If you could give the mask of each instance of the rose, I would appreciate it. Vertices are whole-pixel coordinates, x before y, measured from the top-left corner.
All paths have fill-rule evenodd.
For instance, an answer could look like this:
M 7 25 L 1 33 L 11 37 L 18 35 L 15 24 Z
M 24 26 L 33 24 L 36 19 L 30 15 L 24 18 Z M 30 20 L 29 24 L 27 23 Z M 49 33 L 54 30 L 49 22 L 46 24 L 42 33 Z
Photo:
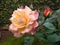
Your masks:
M 47 8 L 46 10 L 45 8 L 44 15 L 46 18 L 50 13 L 51 12 L 50 8 Z
M 39 13 L 38 15 L 38 13 L 35 9 L 35 11 L 32 11 L 29 7 L 25 6 L 25 8 L 19 8 L 13 12 L 12 17 L 11 16 L 10 21 L 13 23 L 9 26 L 9 30 L 13 33 L 15 37 L 20 37 L 22 33 L 23 34 L 28 33 L 34 34 L 35 33 L 35 29 L 38 25 L 37 21 Z

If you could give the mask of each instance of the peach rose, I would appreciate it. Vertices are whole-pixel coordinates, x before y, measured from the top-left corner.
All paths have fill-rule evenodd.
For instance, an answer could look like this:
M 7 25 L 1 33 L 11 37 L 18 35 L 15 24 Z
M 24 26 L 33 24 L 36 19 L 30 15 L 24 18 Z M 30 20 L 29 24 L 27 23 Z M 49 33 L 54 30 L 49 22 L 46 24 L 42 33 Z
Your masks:
M 9 26 L 9 30 L 13 33 L 15 37 L 20 37 L 22 33 L 23 34 L 28 33 L 34 34 L 35 33 L 35 29 L 38 25 L 37 21 L 39 13 L 38 15 L 38 13 L 35 9 L 35 11 L 32 11 L 29 7 L 25 6 L 25 8 L 19 8 L 13 12 L 12 17 L 11 16 L 10 21 L 13 23 Z

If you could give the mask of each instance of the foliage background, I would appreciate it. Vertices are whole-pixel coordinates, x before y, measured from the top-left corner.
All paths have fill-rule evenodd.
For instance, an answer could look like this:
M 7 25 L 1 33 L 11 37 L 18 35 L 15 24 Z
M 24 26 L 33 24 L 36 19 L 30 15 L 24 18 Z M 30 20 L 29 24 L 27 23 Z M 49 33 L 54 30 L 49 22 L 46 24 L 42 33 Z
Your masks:
M 51 10 L 53 10 L 54 13 L 53 16 L 51 16 L 51 18 L 48 19 L 46 19 L 49 20 L 49 21 L 46 21 L 49 22 L 48 24 L 45 23 L 44 26 L 46 27 L 47 24 L 48 27 L 47 28 L 51 29 L 53 27 L 54 28 L 54 26 L 52 24 L 50 24 L 50 22 L 49 21 L 51 21 L 53 17 L 53 21 L 52 22 L 54 22 L 54 25 L 57 24 L 58 21 L 58 24 L 59 26 L 58 27 L 60 27 L 60 22 L 59 21 L 60 21 L 60 17 L 59 17 L 60 15 L 59 15 L 60 14 L 60 10 L 58 10 L 60 8 L 60 0 L 0 0 L 0 27 L 6 26 L 5 25 L 9 25 L 10 23 L 9 19 L 11 17 L 11 15 L 13 13 L 13 11 L 22 5 L 26 5 L 29 6 L 30 8 L 34 10 L 34 9 L 37 9 L 40 12 L 40 20 L 43 20 L 45 18 L 42 16 L 41 15 L 44 15 L 42 14 L 45 8 L 45 6 L 47 6 L 51 8 Z M 31 35 L 26 35 L 24 37 L 20 38 L 17 39 L 12 37 L 7 40 L 7 41 L 0 45 L 59 45 L 60 44 L 60 28 L 57 29 L 57 28 L 54 30 L 53 31 L 49 30 L 49 31 L 45 31 L 45 32 L 40 31 L 35 34 L 34 36 L 31 36 Z M 48 38 L 45 40 L 44 38 L 46 38 L 44 36 L 46 36 L 45 34 L 48 33 L 48 35 L 47 36 Z M 54 16 L 58 15 L 57 18 L 55 17 Z M 59 31 L 55 32 L 55 30 L 59 30 Z M 56 20 L 57 19 L 57 22 L 55 22 Z M 52 25 L 52 27 L 50 26 L 49 25 Z M 57 27 L 56 25 L 55 27 Z M 26 41 L 24 41 L 25 39 Z M 35 41 L 33 42 L 33 40 Z M 39 27 L 42 28 L 42 27 Z M 55 12 L 57 12 L 55 13 Z M 36 38 L 36 37 L 38 37 Z M 55 40 L 55 39 L 57 39 Z M 57 10 L 57 11 L 56 11 Z M 55 12 L 54 11 L 55 11 Z M 43 17 L 43 18 L 42 17 Z M 54 20 L 55 20 L 55 21 Z M 40 23 L 40 22 L 39 22 Z M 48 24 L 49 24 L 49 25 Z M 8 28 L 7 28 L 8 29 Z M 44 29 L 45 29 L 45 28 Z M 40 29 L 39 29 L 40 30 Z M 40 40 L 39 40 L 40 39 Z M 48 41 L 47 40 L 48 40 Z M 33 43 L 32 43 L 33 42 Z
M 9 24 L 9 19 L 13 11 L 14 10 L 21 6 L 22 5 L 27 5 L 31 7 L 32 8 L 31 6 L 33 5 L 34 8 L 32 9 L 38 9 L 39 10 L 44 9 L 44 5 L 46 5 L 50 7 L 51 9 L 56 10 L 60 8 L 60 0 L 0 0 L 0 25 L 7 24 Z

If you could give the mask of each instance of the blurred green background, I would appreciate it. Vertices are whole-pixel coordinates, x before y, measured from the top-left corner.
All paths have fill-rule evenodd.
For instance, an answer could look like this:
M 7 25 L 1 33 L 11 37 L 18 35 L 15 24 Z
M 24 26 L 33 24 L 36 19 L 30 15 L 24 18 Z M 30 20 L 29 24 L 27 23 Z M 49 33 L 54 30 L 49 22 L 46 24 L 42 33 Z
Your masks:
M 36 9 L 40 11 L 40 10 L 44 9 L 44 5 L 45 5 L 49 6 L 52 10 L 56 10 L 60 8 L 60 0 L 0 0 L 0 26 L 5 24 L 9 24 L 10 23 L 9 19 L 11 16 L 11 15 L 15 9 L 16 9 L 22 5 L 26 5 L 33 9 Z M 32 8 L 32 6 L 33 6 L 33 7 Z

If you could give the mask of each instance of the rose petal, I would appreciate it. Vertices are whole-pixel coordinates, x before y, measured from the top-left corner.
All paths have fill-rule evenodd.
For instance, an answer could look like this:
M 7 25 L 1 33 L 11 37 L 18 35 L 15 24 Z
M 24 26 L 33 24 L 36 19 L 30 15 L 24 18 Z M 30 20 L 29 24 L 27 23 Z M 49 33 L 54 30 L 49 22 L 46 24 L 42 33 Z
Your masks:
M 16 27 L 12 24 L 9 26 L 9 30 L 12 31 L 17 31 L 18 28 Z
M 29 15 L 31 12 L 32 10 L 28 7 L 26 5 L 24 10 L 27 15 Z
M 36 31 L 35 30 L 34 28 L 30 33 L 30 34 L 34 35 Z
M 13 18 L 12 16 L 9 20 L 12 22 Z
M 35 28 L 38 27 L 38 23 L 39 22 L 35 21 L 34 26 Z
M 21 37 L 23 34 L 18 33 L 14 33 L 14 37 Z
M 36 20 L 33 25 L 33 27 L 31 31 L 30 32 L 32 35 L 36 32 L 35 29 L 38 25 L 38 22 Z
M 28 33 L 31 29 L 32 28 L 27 28 L 21 32 L 23 34 Z
M 27 12 L 33 11 L 27 6 L 25 6 L 25 11 L 29 11 Z
M 37 11 L 32 11 L 30 16 L 33 20 L 37 20 L 39 15 Z

